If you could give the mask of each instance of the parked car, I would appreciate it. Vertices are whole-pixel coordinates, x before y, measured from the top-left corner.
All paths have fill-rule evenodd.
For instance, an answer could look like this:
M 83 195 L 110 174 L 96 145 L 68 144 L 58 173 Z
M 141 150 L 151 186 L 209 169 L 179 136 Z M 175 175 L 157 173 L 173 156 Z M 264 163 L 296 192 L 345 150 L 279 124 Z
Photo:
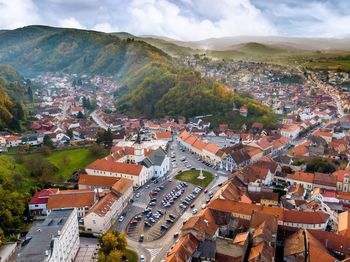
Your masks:
M 139 222 L 135 219 L 133 219 L 130 223 L 130 225 L 135 225 Z
M 193 215 L 197 214 L 198 210 L 197 209 L 193 209 L 192 211 L 192 215 Z
M 123 221 L 125 217 L 124 216 L 120 216 L 118 221 L 120 222 L 124 222 Z
M 140 262 L 145 262 L 145 259 L 144 255 L 141 255 L 140 258 Z
M 139 240 L 139 242 L 143 242 L 144 240 L 144 235 L 140 235 Z
M 137 198 L 139 198 L 141 195 L 139 192 L 134 196 Z
M 179 237 L 179 233 L 177 232 L 174 233 L 174 238 L 178 238 Z

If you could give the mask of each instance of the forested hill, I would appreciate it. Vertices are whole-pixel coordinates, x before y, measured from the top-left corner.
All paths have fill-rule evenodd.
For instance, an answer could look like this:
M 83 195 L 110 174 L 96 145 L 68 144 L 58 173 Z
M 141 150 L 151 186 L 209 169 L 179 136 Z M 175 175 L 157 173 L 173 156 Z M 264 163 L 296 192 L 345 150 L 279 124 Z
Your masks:
M 70 73 L 85 74 L 107 74 L 111 75 L 126 74 L 131 70 L 134 70 L 148 63 L 158 60 L 166 60 L 170 58 L 165 53 L 154 47 L 144 42 L 131 39 L 122 39 L 113 35 L 99 32 L 73 29 L 56 28 L 43 26 L 29 26 L 0 34 L 0 63 L 11 65 L 24 76 L 31 76 L 49 71 L 62 71 Z
M 182 115 L 189 116 L 231 112 L 234 98 L 233 92 L 227 89 L 227 87 L 210 79 L 203 79 L 198 73 L 181 68 L 174 59 L 159 49 L 145 42 L 128 37 L 128 33 L 116 34 L 109 34 L 93 31 L 49 27 L 43 26 L 30 26 L 0 33 L 0 63 L 9 64 L 26 77 L 48 72 L 54 72 L 61 71 L 69 73 L 86 74 L 103 74 L 113 76 L 121 83 L 121 88 L 115 94 L 120 109 L 129 115 L 153 117 Z

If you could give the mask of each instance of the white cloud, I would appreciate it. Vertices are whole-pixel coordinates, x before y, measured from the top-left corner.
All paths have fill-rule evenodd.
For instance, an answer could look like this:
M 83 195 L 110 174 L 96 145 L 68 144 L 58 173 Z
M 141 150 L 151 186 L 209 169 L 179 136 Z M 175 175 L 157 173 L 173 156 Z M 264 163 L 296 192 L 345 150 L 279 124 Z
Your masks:
M 59 22 L 59 26 L 62 27 L 66 28 L 70 28 L 85 29 L 85 27 L 81 24 L 80 23 L 80 22 L 73 17 L 68 18 L 64 19 L 63 20 Z
M 120 31 L 117 27 L 113 27 L 110 23 L 100 23 L 96 25 L 93 28 L 93 30 L 109 33 L 112 32 L 116 32 Z
M 276 30 L 272 23 L 256 8 L 251 4 L 249 0 L 238 0 L 234 1 L 228 0 L 221 0 L 219 4 L 213 4 L 213 2 L 208 0 L 198 0 L 194 1 L 194 5 L 199 14 L 196 14 L 193 10 L 181 8 L 168 0 L 134 0 L 128 7 L 128 12 L 130 15 L 130 31 L 140 34 L 147 34 L 162 35 L 183 40 L 198 40 L 211 37 L 219 37 L 237 35 L 272 35 L 276 34 Z
M 41 22 L 40 18 L 37 13 L 37 9 L 34 3 L 30 0 L 0 0 L 0 29 L 13 29 L 33 24 L 38 24 Z

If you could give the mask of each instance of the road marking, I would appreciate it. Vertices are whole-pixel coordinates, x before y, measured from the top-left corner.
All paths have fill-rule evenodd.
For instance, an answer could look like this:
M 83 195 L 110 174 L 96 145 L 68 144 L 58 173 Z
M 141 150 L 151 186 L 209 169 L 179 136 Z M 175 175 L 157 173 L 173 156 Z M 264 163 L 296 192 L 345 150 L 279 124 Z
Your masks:
M 155 260 L 154 259 L 159 253 L 162 249 L 163 248 L 158 248 L 156 249 L 147 249 L 151 255 L 151 261 Z
M 148 206 L 146 204 L 140 203 L 135 203 L 134 201 L 133 206 L 139 207 L 143 209 L 144 209 Z

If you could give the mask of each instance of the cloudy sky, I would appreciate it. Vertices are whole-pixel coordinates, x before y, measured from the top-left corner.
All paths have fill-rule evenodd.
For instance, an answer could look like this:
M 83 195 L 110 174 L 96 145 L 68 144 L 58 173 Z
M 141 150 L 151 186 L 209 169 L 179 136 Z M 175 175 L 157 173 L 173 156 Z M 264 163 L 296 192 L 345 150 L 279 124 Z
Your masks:
M 248 35 L 269 35 L 292 36 L 321 37 L 350 37 L 350 0 L 0 0 L 0 29 L 12 29 L 28 25 L 36 24 L 97 30 L 107 32 L 125 31 L 137 35 L 160 35 L 182 40 L 198 40 L 213 37 Z

